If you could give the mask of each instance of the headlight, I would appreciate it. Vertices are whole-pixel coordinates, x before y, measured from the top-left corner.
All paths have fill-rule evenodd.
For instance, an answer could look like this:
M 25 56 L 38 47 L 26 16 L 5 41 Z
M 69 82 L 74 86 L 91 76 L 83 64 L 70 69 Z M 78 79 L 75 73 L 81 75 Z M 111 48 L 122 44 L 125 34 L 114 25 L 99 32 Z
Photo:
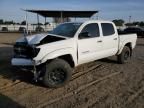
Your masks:
M 40 48 L 33 48 L 32 51 L 32 55 L 31 53 L 32 57 L 36 57 L 38 54 L 40 50 Z
M 15 44 L 14 47 L 14 57 L 25 58 L 33 58 L 37 56 L 40 50 L 40 48 L 36 48 L 36 46 L 32 45 L 27 45 L 19 44 Z

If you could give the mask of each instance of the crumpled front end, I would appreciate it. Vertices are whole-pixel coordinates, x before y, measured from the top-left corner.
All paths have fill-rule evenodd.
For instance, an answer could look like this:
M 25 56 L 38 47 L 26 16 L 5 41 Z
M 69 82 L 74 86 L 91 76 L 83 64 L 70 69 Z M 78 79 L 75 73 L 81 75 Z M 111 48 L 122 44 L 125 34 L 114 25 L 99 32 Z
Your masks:
M 13 56 L 13 57 L 11 61 L 11 62 L 13 66 L 32 66 L 34 63 L 33 58 L 36 57 L 40 50 L 40 48 L 35 48 L 37 47 L 33 45 L 29 45 L 26 41 L 24 42 L 16 42 L 13 48 L 13 53 L 14 51 Z
M 47 46 L 47 43 L 51 43 L 62 40 L 66 39 L 64 37 L 60 37 L 55 35 L 49 34 L 37 34 L 35 35 L 24 37 L 23 37 L 17 40 L 13 48 L 14 52 L 13 59 L 12 57 L 11 64 L 14 66 L 31 66 L 36 65 L 36 66 L 41 64 L 41 60 L 34 60 L 35 56 L 36 58 L 39 53 L 41 48 L 39 46 L 46 44 Z M 46 53 L 48 53 L 47 51 Z

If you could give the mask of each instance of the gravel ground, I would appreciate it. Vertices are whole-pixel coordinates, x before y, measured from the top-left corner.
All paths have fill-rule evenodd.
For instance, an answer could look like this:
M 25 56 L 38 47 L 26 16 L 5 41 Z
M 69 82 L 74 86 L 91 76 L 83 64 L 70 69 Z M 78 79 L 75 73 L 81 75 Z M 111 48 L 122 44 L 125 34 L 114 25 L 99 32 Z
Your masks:
M 22 108 L 26 108 L 24 107 L 31 108 L 69 108 L 144 108 L 144 39 L 138 39 L 137 45 L 134 51 L 133 56 L 130 63 L 124 64 L 118 64 L 115 57 L 111 57 L 104 59 L 88 63 L 77 67 L 74 72 L 72 79 L 68 84 L 63 87 L 57 89 L 47 88 L 38 83 L 37 84 L 32 82 L 32 74 L 29 72 L 25 72 L 18 70 L 13 71 L 10 62 L 12 54 L 12 45 L 16 39 L 22 35 L 13 33 L 9 34 L 5 33 L 0 33 L 0 108 L 16 108 L 14 107 Z

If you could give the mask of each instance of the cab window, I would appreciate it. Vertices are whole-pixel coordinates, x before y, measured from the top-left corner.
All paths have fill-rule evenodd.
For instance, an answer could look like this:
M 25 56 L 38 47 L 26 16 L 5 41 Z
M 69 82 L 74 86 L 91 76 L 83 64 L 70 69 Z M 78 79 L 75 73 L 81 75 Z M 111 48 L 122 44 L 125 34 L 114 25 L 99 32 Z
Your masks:
M 110 36 L 114 34 L 115 32 L 113 25 L 110 23 L 101 23 L 102 28 L 103 36 Z
M 87 25 L 83 28 L 83 29 L 79 35 L 79 39 L 91 38 L 98 37 L 100 36 L 99 29 L 99 27 L 97 23 L 92 23 Z

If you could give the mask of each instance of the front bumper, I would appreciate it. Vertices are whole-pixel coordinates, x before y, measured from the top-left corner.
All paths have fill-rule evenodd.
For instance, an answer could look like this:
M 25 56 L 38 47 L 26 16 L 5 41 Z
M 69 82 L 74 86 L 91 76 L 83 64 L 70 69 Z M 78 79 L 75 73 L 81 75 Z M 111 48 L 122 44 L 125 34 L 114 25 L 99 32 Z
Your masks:
M 32 59 L 18 58 L 12 58 L 11 63 L 14 68 L 18 69 L 18 68 L 24 71 L 31 71 L 34 75 L 34 79 L 35 81 L 39 80 L 39 78 L 41 74 L 42 71 L 40 70 L 44 67 L 42 66 L 40 61 L 30 60 Z
M 12 58 L 11 63 L 13 66 L 33 66 L 35 62 L 34 61 L 30 59 L 20 58 Z M 36 65 L 36 64 L 35 63 L 35 65 Z

